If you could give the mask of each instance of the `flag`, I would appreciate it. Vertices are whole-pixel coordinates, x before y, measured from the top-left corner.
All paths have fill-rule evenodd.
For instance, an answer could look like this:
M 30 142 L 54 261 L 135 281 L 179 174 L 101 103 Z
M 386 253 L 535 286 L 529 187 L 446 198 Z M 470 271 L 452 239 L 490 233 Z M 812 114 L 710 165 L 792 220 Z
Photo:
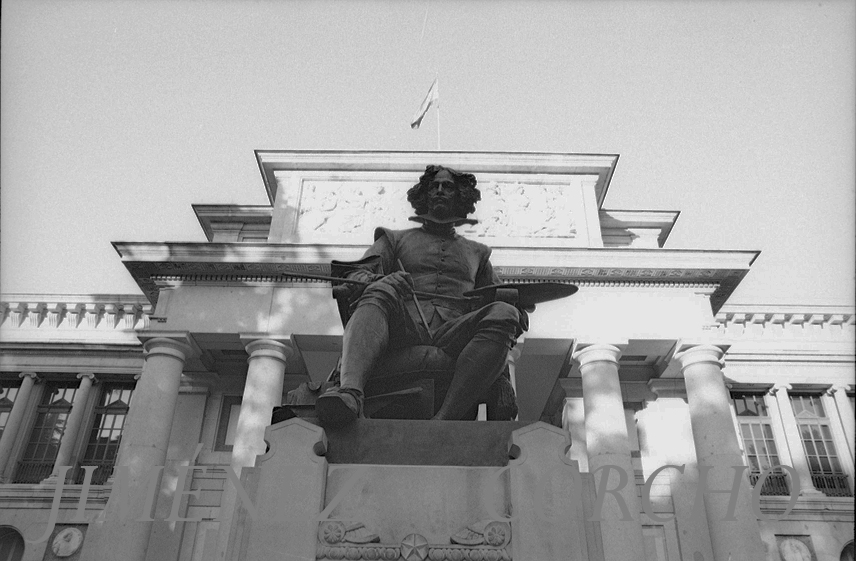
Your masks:
M 438 79 L 435 79 L 432 84 L 427 95 L 414 115 L 410 125 L 412 129 L 417 129 L 419 128 L 424 117 L 431 106 L 439 101 Z

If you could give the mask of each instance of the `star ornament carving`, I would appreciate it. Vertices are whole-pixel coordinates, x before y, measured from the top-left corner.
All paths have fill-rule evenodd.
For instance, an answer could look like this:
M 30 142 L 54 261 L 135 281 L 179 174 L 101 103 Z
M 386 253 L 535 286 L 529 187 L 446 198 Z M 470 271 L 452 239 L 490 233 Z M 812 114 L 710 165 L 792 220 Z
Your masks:
M 401 543 L 401 557 L 406 561 L 424 561 L 428 558 L 429 549 L 427 539 L 418 534 L 410 534 L 403 539 Z

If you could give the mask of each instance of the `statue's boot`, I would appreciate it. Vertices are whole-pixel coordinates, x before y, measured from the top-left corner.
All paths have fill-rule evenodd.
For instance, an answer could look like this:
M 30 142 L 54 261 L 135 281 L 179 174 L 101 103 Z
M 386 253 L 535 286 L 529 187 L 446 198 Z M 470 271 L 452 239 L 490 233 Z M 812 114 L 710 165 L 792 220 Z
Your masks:
M 508 350 L 507 345 L 483 338 L 477 337 L 466 346 L 457 359 L 454 376 L 441 408 L 432 419 L 438 420 L 460 420 L 465 416 L 502 373 L 507 358 Z
M 348 322 L 343 339 L 343 349 L 339 388 L 332 388 L 319 397 L 316 403 L 316 413 L 322 426 L 329 427 L 337 427 L 349 424 L 363 416 L 363 389 L 373 366 L 387 347 L 389 338 L 387 317 L 381 309 L 374 305 L 360 305 L 354 312 Z

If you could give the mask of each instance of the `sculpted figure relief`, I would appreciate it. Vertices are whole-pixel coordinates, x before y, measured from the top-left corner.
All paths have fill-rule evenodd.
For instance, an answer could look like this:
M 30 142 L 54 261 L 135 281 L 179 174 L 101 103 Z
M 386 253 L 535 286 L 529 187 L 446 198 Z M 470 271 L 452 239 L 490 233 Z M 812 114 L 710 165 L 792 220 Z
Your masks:
M 350 268 L 345 277 L 368 284 L 355 286 L 350 317 L 345 329 L 340 372 L 340 386 L 332 388 L 317 398 L 316 411 L 322 426 L 343 426 L 363 416 L 364 388 L 377 361 L 389 350 L 418 345 L 437 346 L 456 361 L 451 385 L 434 419 L 454 420 L 463 418 L 485 391 L 498 379 L 504 368 L 507 355 L 518 337 L 528 326 L 528 316 L 523 309 L 502 301 L 484 301 L 463 296 L 468 291 L 500 283 L 490 262 L 491 250 L 486 246 L 458 235 L 455 227 L 476 222 L 468 217 L 481 197 L 474 175 L 434 165 L 427 167 L 419 182 L 408 191 L 408 199 L 417 213 L 412 219 L 422 225 L 403 230 L 376 229 L 374 242 L 357 266 Z

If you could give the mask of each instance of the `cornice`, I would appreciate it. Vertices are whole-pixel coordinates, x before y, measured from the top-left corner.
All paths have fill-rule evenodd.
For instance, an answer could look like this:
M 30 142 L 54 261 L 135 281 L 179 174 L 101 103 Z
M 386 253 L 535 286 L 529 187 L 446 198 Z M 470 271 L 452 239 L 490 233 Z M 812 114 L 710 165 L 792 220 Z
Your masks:
M 227 205 L 195 204 L 191 206 L 209 242 L 213 237 L 213 231 L 212 222 L 236 221 L 246 223 L 261 224 L 265 223 L 270 224 L 273 211 L 272 206 L 262 205 Z
M 255 154 L 270 202 L 275 202 L 277 186 L 275 172 L 288 171 L 366 171 L 413 172 L 415 177 L 424 172 L 425 166 L 433 163 L 451 166 L 470 173 L 521 173 L 545 175 L 598 175 L 595 187 L 599 209 L 604 199 L 618 160 L 619 155 L 589 154 L 499 152 L 458 152 L 446 151 L 418 152 L 388 151 L 328 151 L 256 150 Z
M 611 248 L 524 248 L 496 247 L 493 252 L 494 269 L 503 280 L 520 282 L 554 280 L 590 286 L 679 287 L 701 287 L 711 292 L 711 301 L 715 311 L 721 306 L 748 271 L 758 252 L 752 251 L 686 250 Z M 223 283 L 275 283 L 316 282 L 290 277 L 289 273 L 329 274 L 329 262 L 333 259 L 350 260 L 359 259 L 366 245 L 316 245 L 245 243 L 160 243 L 114 242 L 114 246 L 126 267 L 152 304 L 156 303 L 161 283 L 188 282 Z

